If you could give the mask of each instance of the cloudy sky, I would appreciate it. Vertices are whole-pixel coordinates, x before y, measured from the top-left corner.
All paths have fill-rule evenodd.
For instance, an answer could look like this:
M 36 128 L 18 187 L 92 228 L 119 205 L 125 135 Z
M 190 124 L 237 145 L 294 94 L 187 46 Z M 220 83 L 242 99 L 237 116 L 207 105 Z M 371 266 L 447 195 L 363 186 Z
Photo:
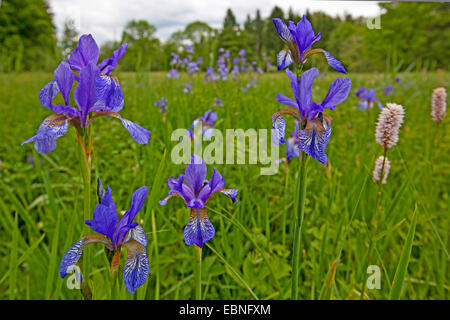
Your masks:
M 110 40 L 119 40 L 124 26 L 130 19 L 145 19 L 157 27 L 157 36 L 163 40 L 168 39 L 172 33 L 183 28 L 189 23 L 198 20 L 205 22 L 216 28 L 221 26 L 227 8 L 231 8 L 240 24 L 245 21 L 247 14 L 254 15 L 257 8 L 259 8 L 263 17 L 268 16 L 272 8 L 276 5 L 287 11 L 290 6 L 295 12 L 302 13 L 308 8 L 312 11 L 323 11 L 332 15 L 342 15 L 347 12 L 357 16 L 376 16 L 380 11 L 376 1 L 329 1 L 307 0 L 213 0 L 92 0 L 49 0 L 55 23 L 59 33 L 61 33 L 66 19 L 70 18 L 74 19 L 77 29 L 82 33 L 91 33 L 100 44 Z

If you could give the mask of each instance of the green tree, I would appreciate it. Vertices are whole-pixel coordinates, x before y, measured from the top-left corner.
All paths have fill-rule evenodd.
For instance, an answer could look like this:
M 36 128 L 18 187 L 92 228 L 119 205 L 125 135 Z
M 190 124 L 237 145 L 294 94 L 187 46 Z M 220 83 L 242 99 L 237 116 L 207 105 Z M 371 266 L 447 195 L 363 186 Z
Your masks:
M 57 51 L 55 30 L 47 2 L 43 0 L 3 0 L 1 4 L 0 13 L 0 71 L 10 71 L 33 70 L 45 69 L 49 70 L 55 67 L 57 55 Z

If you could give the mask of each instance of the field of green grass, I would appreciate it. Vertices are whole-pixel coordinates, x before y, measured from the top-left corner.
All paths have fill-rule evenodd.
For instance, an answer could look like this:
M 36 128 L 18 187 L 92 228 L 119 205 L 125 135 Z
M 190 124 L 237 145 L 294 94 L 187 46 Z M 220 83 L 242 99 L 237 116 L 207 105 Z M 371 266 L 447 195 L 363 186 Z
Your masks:
M 303 229 L 299 295 L 300 299 L 387 299 L 400 287 L 402 299 L 448 299 L 450 290 L 449 275 L 449 198 L 450 154 L 449 116 L 438 127 L 430 118 L 432 89 L 446 85 L 450 75 L 446 72 L 413 74 L 349 74 L 353 88 L 347 100 L 328 113 L 334 118 L 333 131 L 326 151 L 331 163 L 329 168 L 312 159 L 308 161 L 306 209 Z M 195 295 L 194 271 L 195 249 L 184 244 L 183 230 L 188 221 L 189 211 L 180 199 L 172 199 L 165 207 L 157 204 L 168 192 L 166 179 L 184 172 L 185 165 L 174 165 L 169 157 L 176 142 L 170 141 L 170 135 L 175 128 L 188 128 L 193 120 L 210 109 L 218 113 L 217 129 L 224 130 L 229 128 L 256 129 L 271 128 L 271 115 L 281 107 L 274 98 L 279 93 L 292 97 L 288 77 L 282 72 L 261 75 L 256 85 L 245 93 L 239 90 L 235 81 L 205 83 L 201 74 L 193 78 L 193 94 L 183 95 L 183 83 L 189 80 L 187 74 L 178 80 L 167 79 L 165 74 L 129 73 L 119 75 L 125 98 L 122 116 L 152 131 L 149 145 L 137 145 L 117 119 L 97 118 L 92 129 L 94 142 L 92 191 L 96 192 L 96 177 L 111 187 L 113 198 L 119 211 L 128 210 L 133 190 L 144 185 L 150 187 L 149 195 L 137 219 L 146 231 L 149 239 L 150 276 L 146 284 L 133 295 L 126 291 L 122 279 L 111 286 L 106 256 L 101 245 L 88 246 L 92 263 L 88 277 L 94 299 L 193 299 Z M 53 78 L 51 73 L 0 74 L 0 162 L 0 299 L 83 299 L 78 290 L 69 290 L 58 274 L 59 262 L 70 246 L 80 239 L 84 225 L 81 170 L 74 127 L 70 128 L 67 135 L 58 139 L 56 151 L 43 155 L 36 154 L 32 144 L 19 145 L 34 134 L 40 123 L 51 112 L 39 104 L 38 91 Z M 215 166 L 226 180 L 226 187 L 239 189 L 238 202 L 234 204 L 225 196 L 216 195 L 206 206 L 217 235 L 203 247 L 202 283 L 204 299 L 290 299 L 291 253 L 294 223 L 294 195 L 299 162 L 297 158 L 290 162 L 288 171 L 281 165 L 277 175 L 260 176 L 261 165 L 208 165 L 208 177 Z M 371 180 L 375 159 L 382 154 L 382 147 L 375 142 L 375 128 L 379 109 L 359 110 L 354 91 L 360 87 L 379 88 L 394 85 L 394 94 L 385 96 L 381 90 L 376 93 L 382 103 L 395 102 L 405 107 L 405 120 L 399 135 L 399 144 L 388 151 L 391 167 L 387 184 L 379 187 Z M 315 80 L 312 101 L 322 101 L 331 82 L 341 74 L 330 73 Z M 365 286 L 370 265 L 377 265 L 381 271 L 380 289 L 370 289 Z M 168 114 L 165 123 L 154 102 L 164 96 L 168 101 Z M 223 99 L 224 107 L 212 107 L 216 97 Z M 404 280 L 391 291 L 397 269 L 397 279 Z M 288 133 L 293 127 L 293 120 L 288 119 Z M 93 192 L 91 207 L 93 212 L 96 196 Z M 393 80 L 396 76 L 402 77 L 398 84 Z M 284 157 L 285 146 L 279 151 Z M 411 255 L 408 251 L 412 239 Z

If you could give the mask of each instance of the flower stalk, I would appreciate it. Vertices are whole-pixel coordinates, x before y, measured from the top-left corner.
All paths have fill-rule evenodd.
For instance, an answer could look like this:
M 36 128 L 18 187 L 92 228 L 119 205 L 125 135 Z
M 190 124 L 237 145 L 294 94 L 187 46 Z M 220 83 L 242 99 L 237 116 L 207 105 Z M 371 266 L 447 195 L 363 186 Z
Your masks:
M 202 300 L 201 278 L 202 260 L 202 248 L 196 245 L 194 245 L 196 259 L 195 270 L 195 284 L 196 282 L 195 299 L 198 300 Z
M 307 162 L 307 154 L 302 151 L 301 162 L 299 169 L 299 173 L 297 181 L 297 195 L 295 203 L 296 203 L 296 217 L 295 221 L 293 251 L 292 266 L 291 299 L 294 300 L 298 300 L 299 269 L 301 249 L 301 236 L 302 228 L 304 217 L 304 207 L 306 194 Z

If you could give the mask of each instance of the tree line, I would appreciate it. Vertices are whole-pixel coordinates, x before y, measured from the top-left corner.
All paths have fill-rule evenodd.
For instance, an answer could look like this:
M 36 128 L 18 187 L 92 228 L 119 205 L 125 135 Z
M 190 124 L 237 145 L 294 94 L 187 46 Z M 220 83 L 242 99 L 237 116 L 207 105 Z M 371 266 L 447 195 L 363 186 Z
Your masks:
M 272 21 L 275 17 L 298 22 L 304 14 L 312 24 L 316 33 L 321 31 L 322 39 L 314 45 L 333 53 L 352 72 L 435 70 L 439 68 L 447 68 L 450 49 L 450 3 L 391 2 L 381 4 L 380 29 L 367 27 L 367 18 L 357 17 L 347 14 L 342 17 L 333 17 L 323 12 L 295 12 L 291 7 L 286 13 L 282 8 L 275 6 L 268 17 L 263 17 L 257 8 L 253 15 L 248 15 L 244 23 L 239 24 L 231 8 L 227 10 L 221 28 L 216 29 L 201 21 L 195 21 L 189 24 L 182 30 L 173 33 L 168 40 L 162 41 L 156 37 L 157 28 L 148 21 L 142 20 L 132 20 L 125 25 L 119 42 L 106 42 L 101 47 L 101 58 L 108 57 L 119 44 L 125 42 L 129 44 L 127 53 L 121 61 L 121 71 L 161 71 L 170 69 L 171 52 L 177 52 L 188 43 L 194 45 L 194 58 L 201 56 L 203 60 L 203 67 L 214 66 L 220 49 L 230 50 L 231 56 L 236 56 L 241 49 L 245 49 L 248 60 L 260 63 L 268 59 L 276 66 L 276 53 L 283 48 Z M 3 0 L 0 10 L 0 72 L 47 70 L 52 70 L 61 57 L 66 57 L 76 45 L 79 35 L 72 21 L 66 21 L 62 35 L 58 42 L 50 8 L 45 0 Z M 323 63 L 318 57 L 314 64 Z

